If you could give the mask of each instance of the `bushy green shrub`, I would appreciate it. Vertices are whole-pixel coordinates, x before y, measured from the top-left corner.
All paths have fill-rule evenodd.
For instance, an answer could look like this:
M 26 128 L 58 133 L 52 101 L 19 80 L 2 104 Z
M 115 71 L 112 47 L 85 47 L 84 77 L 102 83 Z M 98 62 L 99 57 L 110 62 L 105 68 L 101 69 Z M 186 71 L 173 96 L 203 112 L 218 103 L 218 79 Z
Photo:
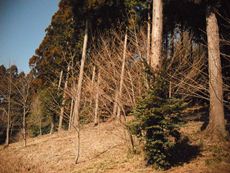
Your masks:
M 146 157 L 147 164 L 153 164 L 156 168 L 167 169 L 172 165 L 171 160 L 171 151 L 180 138 L 179 127 L 181 120 L 180 115 L 182 111 L 187 105 L 183 100 L 174 98 L 168 98 L 168 83 L 160 74 L 155 80 L 152 88 L 139 102 L 136 107 L 132 110 L 131 114 L 135 117 L 133 121 L 127 124 L 131 132 L 144 142 L 144 149 Z

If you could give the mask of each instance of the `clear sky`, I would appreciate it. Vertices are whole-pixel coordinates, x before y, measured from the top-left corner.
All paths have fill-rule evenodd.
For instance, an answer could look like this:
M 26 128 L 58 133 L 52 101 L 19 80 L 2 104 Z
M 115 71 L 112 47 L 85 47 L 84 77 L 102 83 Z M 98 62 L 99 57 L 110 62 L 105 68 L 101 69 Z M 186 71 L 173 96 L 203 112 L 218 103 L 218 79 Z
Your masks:
M 14 64 L 18 66 L 19 71 L 23 71 L 28 72 L 30 67 L 28 65 L 29 59 L 34 53 L 36 49 L 40 44 L 42 40 L 45 35 L 45 30 L 51 22 L 52 15 L 56 12 L 58 8 L 58 4 L 59 0 L 0 0 L 0 65 L 3 64 L 8 67 L 9 63 Z

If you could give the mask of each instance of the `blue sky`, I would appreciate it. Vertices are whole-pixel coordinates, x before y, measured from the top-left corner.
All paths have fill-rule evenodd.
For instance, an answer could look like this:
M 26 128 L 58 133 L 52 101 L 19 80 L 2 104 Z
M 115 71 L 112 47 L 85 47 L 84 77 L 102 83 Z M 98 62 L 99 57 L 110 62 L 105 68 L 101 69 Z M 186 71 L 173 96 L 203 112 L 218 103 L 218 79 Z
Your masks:
M 58 8 L 58 4 L 59 0 L 0 0 L 0 64 L 3 64 L 8 67 L 9 64 L 14 64 L 18 66 L 19 71 L 23 71 L 28 72 L 29 70 L 28 62 L 30 58 L 38 47 L 42 40 L 45 35 L 45 30 L 51 22 L 52 15 L 56 12 Z

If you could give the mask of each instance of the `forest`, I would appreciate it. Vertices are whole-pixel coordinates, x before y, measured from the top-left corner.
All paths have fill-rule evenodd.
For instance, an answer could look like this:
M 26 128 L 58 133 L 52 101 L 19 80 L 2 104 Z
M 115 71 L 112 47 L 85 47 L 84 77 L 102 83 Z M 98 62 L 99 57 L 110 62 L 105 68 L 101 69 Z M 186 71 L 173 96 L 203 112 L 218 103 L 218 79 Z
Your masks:
M 230 18 L 230 1 L 226 0 L 60 0 L 58 9 L 46 29 L 46 34 L 32 57 L 28 57 L 29 73 L 19 72 L 16 65 L 0 66 L 0 173 L 20 172 L 24 173 L 31 172 L 37 173 L 68 172 L 133 172 L 230 173 L 230 167 Z

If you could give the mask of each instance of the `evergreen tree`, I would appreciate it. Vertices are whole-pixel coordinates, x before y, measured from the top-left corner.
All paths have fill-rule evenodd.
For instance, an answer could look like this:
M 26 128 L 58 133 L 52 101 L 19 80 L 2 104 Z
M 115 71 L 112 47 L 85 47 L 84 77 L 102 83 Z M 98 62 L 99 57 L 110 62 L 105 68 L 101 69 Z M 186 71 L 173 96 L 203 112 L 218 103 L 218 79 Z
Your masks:
M 128 124 L 129 130 L 139 138 L 144 141 L 144 149 L 146 157 L 147 163 L 155 165 L 155 167 L 165 169 L 169 168 L 173 164 L 171 159 L 172 155 L 171 152 L 180 139 L 179 126 L 181 121 L 181 117 L 182 111 L 186 108 L 187 104 L 183 100 L 174 98 L 168 98 L 168 82 L 162 72 L 157 78 L 149 92 L 143 96 L 143 98 L 138 102 L 136 107 L 132 111 L 131 115 L 134 115 L 135 119 Z

